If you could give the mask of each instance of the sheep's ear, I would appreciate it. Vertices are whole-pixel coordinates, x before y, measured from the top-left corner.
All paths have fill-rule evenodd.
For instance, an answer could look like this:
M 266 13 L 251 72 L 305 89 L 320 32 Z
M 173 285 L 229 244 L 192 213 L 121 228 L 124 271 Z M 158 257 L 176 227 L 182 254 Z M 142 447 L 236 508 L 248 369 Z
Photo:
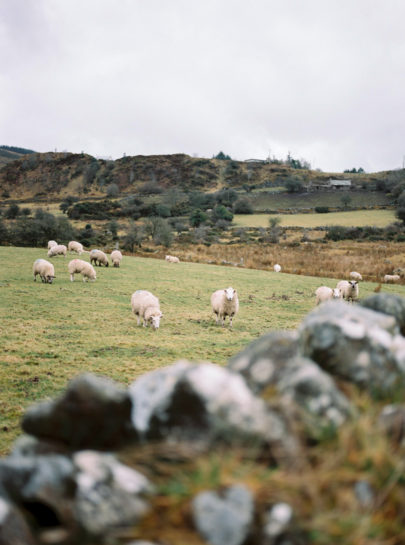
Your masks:
M 226 289 L 222 290 L 226 293 L 227 293 L 227 290 Z
M 164 316 L 162 312 L 160 315 L 160 317 L 163 317 Z

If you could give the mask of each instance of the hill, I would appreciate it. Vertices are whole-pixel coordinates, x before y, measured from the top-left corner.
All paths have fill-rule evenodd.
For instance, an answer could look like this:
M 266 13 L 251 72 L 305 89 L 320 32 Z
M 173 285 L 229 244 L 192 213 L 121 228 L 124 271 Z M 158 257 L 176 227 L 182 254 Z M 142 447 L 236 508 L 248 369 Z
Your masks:
M 352 189 L 375 189 L 376 185 L 387 177 L 388 173 L 333 174 L 304 169 L 297 169 L 278 161 L 274 162 L 253 163 L 228 160 L 196 158 L 184 154 L 141 156 L 130 156 L 115 160 L 97 159 L 87 154 L 59 153 L 30 153 L 26 153 L 4 165 L 0 170 L 0 194 L 5 198 L 24 200 L 35 198 L 60 199 L 67 195 L 73 195 L 81 197 L 100 197 L 105 195 L 108 187 L 114 184 L 122 194 L 136 193 L 141 189 L 146 193 L 152 193 L 176 187 L 185 191 L 195 190 L 210 192 L 223 188 L 245 189 L 247 192 L 292 184 L 292 192 L 301 188 L 316 187 L 324 187 L 329 178 L 352 179 Z M 18 147 L 11 150 L 4 149 L 5 154 L 15 154 Z
M 32 150 L 18 147 L 2 145 L 0 148 L 0 168 L 6 164 L 22 157 L 36 152 Z

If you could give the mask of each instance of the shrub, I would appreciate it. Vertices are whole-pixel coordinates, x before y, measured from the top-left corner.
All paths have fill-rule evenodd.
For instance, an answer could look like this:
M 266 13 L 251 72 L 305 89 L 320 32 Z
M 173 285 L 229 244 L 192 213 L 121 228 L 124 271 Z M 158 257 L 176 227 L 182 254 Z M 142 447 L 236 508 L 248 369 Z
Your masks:
M 11 204 L 7 210 L 6 209 L 5 215 L 6 219 L 15 219 L 19 214 L 20 213 L 20 209 L 18 205 L 16 204 Z
M 243 197 L 239 199 L 234 203 L 233 208 L 234 213 L 239 214 L 253 214 L 253 209 L 252 205 L 248 199 Z
M 112 183 L 108 185 L 106 189 L 106 193 L 109 198 L 114 198 L 118 196 L 120 191 L 118 185 L 114 183 Z
M 284 185 L 288 193 L 293 193 L 302 191 L 304 187 L 302 180 L 302 179 L 297 176 L 290 176 L 284 181 Z
M 330 212 L 329 207 L 325 206 L 316 206 L 314 209 L 316 213 L 328 213 Z
M 199 227 L 201 224 L 206 222 L 208 218 L 208 215 L 200 209 L 195 209 L 190 216 L 189 221 L 191 226 L 195 227 Z
M 212 216 L 213 221 L 215 222 L 220 219 L 221 219 L 232 222 L 233 218 L 233 214 L 229 209 L 222 205 L 218 205 L 213 209 Z

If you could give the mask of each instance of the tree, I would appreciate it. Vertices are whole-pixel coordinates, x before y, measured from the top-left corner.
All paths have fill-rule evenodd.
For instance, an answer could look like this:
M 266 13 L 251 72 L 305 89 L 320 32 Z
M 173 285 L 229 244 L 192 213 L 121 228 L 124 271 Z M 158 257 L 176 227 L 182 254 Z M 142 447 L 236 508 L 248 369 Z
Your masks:
M 297 176 L 290 176 L 285 180 L 284 184 L 288 193 L 291 193 L 300 192 L 303 190 L 304 186 L 301 179 Z
M 193 210 L 192 214 L 190 216 L 189 221 L 190 225 L 194 227 L 198 227 L 203 223 L 207 221 L 208 217 L 208 215 L 200 209 L 198 208 Z
M 229 209 L 222 205 L 217 205 L 213 210 L 212 214 L 212 218 L 215 222 L 218 220 L 225 220 L 231 222 L 233 218 L 233 214 Z
M 269 219 L 269 241 L 272 243 L 278 243 L 282 230 L 280 226 L 281 220 L 282 219 L 278 216 L 271 216 Z
M 218 154 L 213 157 L 214 159 L 225 160 L 231 160 L 231 157 L 228 155 L 224 154 L 224 152 L 220 151 Z
M 123 245 L 124 249 L 129 250 L 127 251 L 133 252 L 135 246 L 140 247 L 145 237 L 145 234 L 143 226 L 140 226 L 134 223 L 132 223 L 123 241 Z
M 248 199 L 242 197 L 235 202 L 233 206 L 233 210 L 235 214 L 253 214 L 253 209 L 252 205 Z
M 5 215 L 6 219 L 15 219 L 19 214 L 20 213 L 20 209 L 18 205 L 16 204 L 11 204 L 7 210 L 6 209 Z
M 106 191 L 107 197 L 112 198 L 116 198 L 119 194 L 120 191 L 118 185 L 114 183 L 112 183 L 107 186 Z

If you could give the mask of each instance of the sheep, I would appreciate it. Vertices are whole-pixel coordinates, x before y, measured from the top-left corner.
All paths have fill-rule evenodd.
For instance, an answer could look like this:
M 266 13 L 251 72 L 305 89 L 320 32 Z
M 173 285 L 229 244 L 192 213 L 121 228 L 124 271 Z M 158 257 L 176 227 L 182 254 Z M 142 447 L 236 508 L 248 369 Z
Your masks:
M 221 289 L 214 292 L 211 296 L 211 304 L 213 312 L 216 314 L 216 322 L 218 325 L 219 319 L 224 327 L 226 315 L 229 316 L 230 324 L 231 329 L 232 325 L 233 318 L 237 313 L 239 309 L 239 303 L 238 298 L 237 291 L 231 287 L 225 289 Z
M 52 248 L 53 246 L 57 246 L 58 243 L 56 241 L 52 240 L 50 240 L 49 242 L 48 240 L 48 244 L 47 246 L 48 250 Z
M 113 250 L 110 255 L 111 261 L 114 267 L 120 267 L 120 263 L 123 257 L 121 252 L 118 250 Z
M 94 249 L 90 251 L 90 263 L 93 264 L 93 261 L 96 265 L 101 266 L 102 263 L 105 267 L 109 267 L 109 263 L 106 254 L 100 250 L 96 249 Z
M 400 281 L 400 277 L 398 274 L 392 275 L 388 275 L 388 274 L 384 276 L 384 282 L 387 283 L 397 283 Z
M 352 301 L 352 302 L 358 299 L 359 293 L 359 289 L 358 282 L 354 280 L 348 281 L 343 280 L 338 283 L 336 287 L 341 290 L 342 295 L 343 299 Z
M 169 255 L 166 255 L 165 258 L 166 261 L 170 263 L 179 263 L 180 261 L 178 257 Z
M 48 251 L 48 257 L 53 257 L 57 255 L 62 255 L 66 258 L 67 248 L 65 245 L 59 245 L 58 243 L 58 245 L 51 247 Z
M 39 274 L 43 283 L 48 283 L 52 284 L 53 280 L 55 277 L 55 273 L 53 264 L 48 261 L 44 259 L 37 259 L 33 265 L 33 269 L 34 281 L 36 281 L 37 274 L 38 276 Z
M 362 275 L 359 273 L 355 271 L 353 271 L 349 273 L 349 276 L 351 280 L 362 281 Z
M 94 281 L 96 280 L 96 272 L 92 265 L 84 260 L 78 259 L 74 259 L 69 262 L 68 266 L 68 270 L 70 277 L 71 282 L 75 281 L 74 280 L 74 274 L 82 274 L 83 278 L 83 282 L 91 280 Z
M 399 275 L 401 278 L 405 276 L 405 269 L 401 268 L 402 267 L 398 267 L 392 271 L 394 275 Z
M 70 241 L 68 244 L 68 251 L 71 252 L 75 252 L 80 255 L 83 253 L 83 246 L 81 243 L 74 241 Z
M 143 321 L 143 327 L 147 327 L 149 323 L 154 330 L 159 329 L 160 321 L 163 315 L 161 311 L 158 298 L 150 292 L 146 290 L 136 290 L 131 297 L 131 303 L 132 311 L 137 317 L 137 324 L 140 325 L 141 317 Z
M 273 268 L 276 273 L 277 271 L 277 273 L 281 271 L 281 266 L 279 264 L 275 264 Z
M 340 299 L 342 296 L 341 290 L 338 288 L 333 288 L 333 289 L 326 286 L 322 286 L 317 288 L 315 292 L 316 300 L 316 305 L 320 305 L 319 304 L 328 300 L 335 299 Z

